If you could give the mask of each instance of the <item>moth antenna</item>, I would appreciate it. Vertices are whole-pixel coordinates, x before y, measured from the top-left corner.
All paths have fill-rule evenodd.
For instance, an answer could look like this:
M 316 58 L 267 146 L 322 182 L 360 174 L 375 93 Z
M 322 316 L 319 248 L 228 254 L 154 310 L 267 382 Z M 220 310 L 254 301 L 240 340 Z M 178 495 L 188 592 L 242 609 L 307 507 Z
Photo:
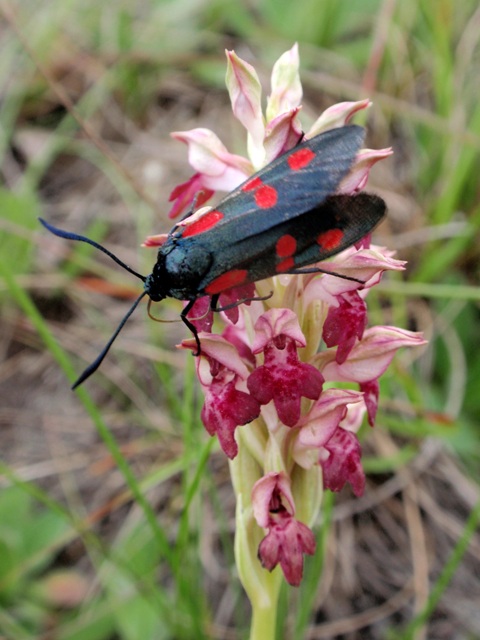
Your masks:
M 142 299 L 148 293 L 145 291 L 140 294 L 119 324 L 111 338 L 98 356 L 83 372 L 72 386 L 72 390 L 76 389 L 81 384 L 88 378 L 98 369 L 108 352 L 113 343 L 128 320 L 135 310 Z
M 165 319 L 159 318 L 153 315 L 151 311 L 151 307 L 154 301 L 150 298 L 148 301 L 147 308 L 147 313 L 150 319 L 156 322 L 161 323 L 176 323 L 181 321 L 181 318 L 173 319 Z
M 43 218 L 38 218 L 39 222 L 49 231 L 53 234 L 64 239 L 84 242 L 101 251 L 112 259 L 116 263 L 130 273 L 145 283 L 147 278 L 134 270 L 103 246 L 87 237 L 60 229 L 48 223 Z M 98 369 L 108 352 L 113 343 L 128 320 L 133 313 L 144 296 L 148 294 L 145 289 L 138 297 L 121 321 L 111 338 L 96 359 L 88 366 L 71 387 L 74 390 L 94 373 Z
M 48 223 L 43 218 L 38 218 L 39 222 L 48 230 L 53 234 L 64 239 L 84 242 L 92 246 L 101 251 L 111 258 L 115 262 L 124 269 L 144 282 L 146 281 L 146 277 L 140 274 L 134 270 L 103 246 L 87 237 L 60 229 Z

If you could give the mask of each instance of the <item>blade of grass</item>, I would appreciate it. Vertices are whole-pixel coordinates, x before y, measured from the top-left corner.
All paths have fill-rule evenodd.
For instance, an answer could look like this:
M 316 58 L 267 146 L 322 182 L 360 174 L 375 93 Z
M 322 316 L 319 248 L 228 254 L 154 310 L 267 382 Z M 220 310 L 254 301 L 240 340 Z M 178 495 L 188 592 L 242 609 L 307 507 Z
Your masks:
M 438 579 L 431 590 L 428 600 L 423 610 L 413 619 L 409 625 L 398 634 L 392 636 L 404 640 L 414 640 L 417 636 L 417 632 L 424 627 L 434 612 L 441 598 L 455 574 L 480 523 L 480 501 L 472 511 L 466 523 L 463 534 L 455 546 Z
M 159 525 L 155 514 L 151 506 L 143 494 L 136 478 L 121 451 L 115 439 L 103 420 L 99 409 L 85 389 L 79 388 L 77 392 L 79 398 L 103 440 L 125 480 L 136 501 L 142 509 L 166 561 L 171 566 L 171 549 L 167 537 Z M 71 382 L 77 377 L 73 366 L 67 355 L 56 342 L 37 308 L 30 297 L 17 283 L 15 277 L 4 258 L 0 256 L 0 274 L 4 277 L 13 298 L 29 319 L 48 349 L 64 371 Z

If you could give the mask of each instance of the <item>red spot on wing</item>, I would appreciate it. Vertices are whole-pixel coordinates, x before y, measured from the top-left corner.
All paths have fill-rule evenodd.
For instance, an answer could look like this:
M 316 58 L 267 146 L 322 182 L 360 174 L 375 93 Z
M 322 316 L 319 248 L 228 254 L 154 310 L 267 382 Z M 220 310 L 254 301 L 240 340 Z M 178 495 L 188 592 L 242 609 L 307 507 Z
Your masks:
M 273 207 L 277 203 L 278 197 L 277 191 L 274 187 L 264 184 L 259 176 L 258 176 L 246 182 L 242 187 L 241 190 L 246 192 L 253 191 L 256 205 L 260 208 L 265 209 Z
M 296 240 L 292 235 L 286 234 L 279 238 L 276 244 L 276 255 L 280 258 L 291 256 L 295 253 L 297 244 Z
M 343 231 L 339 229 L 332 229 L 320 234 L 317 238 L 316 243 L 323 249 L 329 251 L 337 249 L 340 245 L 343 239 L 344 235 Z
M 223 274 L 216 278 L 205 288 L 205 292 L 210 295 L 215 295 L 225 290 L 244 283 L 248 275 L 248 271 L 244 269 L 234 269 Z
M 287 160 L 288 164 L 292 170 L 296 171 L 301 169 L 308 165 L 313 159 L 315 157 L 315 153 L 311 149 L 307 148 L 301 148 L 294 152 L 289 156 Z
M 288 257 L 281 262 L 276 265 L 276 269 L 277 273 L 283 273 L 291 269 L 295 266 L 294 259 L 293 257 Z
M 185 226 L 182 236 L 183 238 L 193 236 L 207 231 L 215 226 L 224 216 L 222 212 L 215 210 L 211 210 L 203 215 L 197 220 Z
M 276 189 L 268 185 L 261 185 L 255 192 L 254 196 L 256 204 L 261 208 L 264 209 L 273 207 L 277 202 L 278 198 L 278 194 Z
M 263 183 L 262 182 L 261 178 L 257 176 L 257 177 L 254 178 L 248 181 L 242 186 L 241 190 L 244 191 L 249 191 L 258 189 Z

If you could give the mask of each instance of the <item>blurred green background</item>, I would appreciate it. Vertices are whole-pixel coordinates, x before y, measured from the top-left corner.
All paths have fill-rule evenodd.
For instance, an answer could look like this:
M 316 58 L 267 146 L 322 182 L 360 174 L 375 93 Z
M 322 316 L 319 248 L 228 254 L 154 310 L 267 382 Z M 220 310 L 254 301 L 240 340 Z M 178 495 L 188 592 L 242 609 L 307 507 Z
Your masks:
M 308 563 L 305 584 L 298 590 L 284 590 L 278 638 L 479 638 L 480 540 L 478 536 L 480 376 L 479 300 L 480 148 L 480 8 L 475 0 L 349 0 L 253 0 L 243 3 L 226 0 L 120 0 L 110 3 L 87 0 L 20 0 L 0 3 L 0 350 L 1 485 L 0 502 L 0 637 L 9 639 L 128 640 L 248 637 L 248 604 L 235 576 L 232 547 L 234 506 L 225 459 L 201 427 L 192 360 L 173 349 L 184 334 L 182 326 L 153 323 L 137 311 L 94 380 L 73 395 L 67 386 L 103 346 L 137 291 L 136 282 L 87 248 L 56 240 L 39 228 L 37 215 L 102 242 L 143 273 L 149 273 L 155 255 L 138 247 L 145 235 L 168 231 L 168 194 L 190 175 L 185 148 L 169 138 L 170 131 L 202 126 L 212 128 L 233 152 L 245 153 L 244 133 L 232 117 L 224 83 L 226 47 L 255 65 L 268 95 L 270 67 L 282 52 L 299 42 L 306 125 L 331 103 L 368 97 L 374 102 L 366 118 L 369 147 L 394 146 L 395 155 L 372 171 L 371 188 L 387 200 L 390 215 L 375 237 L 409 262 L 405 273 L 386 278 L 370 303 L 370 321 L 424 331 L 430 346 L 420 353 L 399 354 L 382 381 L 380 413 L 375 430 L 363 432 L 368 491 L 357 501 L 345 490 L 335 503 L 327 496 L 317 556 Z M 166 319 L 177 316 L 178 304 L 165 302 L 158 313 Z

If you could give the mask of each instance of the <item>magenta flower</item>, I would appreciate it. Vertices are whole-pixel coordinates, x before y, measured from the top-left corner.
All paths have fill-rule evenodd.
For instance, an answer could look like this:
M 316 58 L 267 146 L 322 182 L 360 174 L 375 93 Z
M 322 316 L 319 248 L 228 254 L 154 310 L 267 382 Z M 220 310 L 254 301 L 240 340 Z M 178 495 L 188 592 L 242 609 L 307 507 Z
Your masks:
M 294 518 L 295 512 L 293 496 L 291 492 L 290 482 L 286 474 L 271 472 L 259 480 L 252 489 L 252 497 L 253 513 L 258 525 L 264 529 L 268 529 L 268 533 L 259 546 L 258 553 L 262 565 L 271 572 L 279 563 L 288 583 L 294 586 L 299 586 L 303 573 L 303 554 L 314 555 L 316 543 L 313 533 L 306 525 Z
M 333 436 L 353 406 L 363 402 L 363 395 L 357 391 L 332 388 L 324 391 L 318 401 L 314 403 L 306 415 L 301 419 L 295 441 L 293 445 L 292 454 L 296 462 L 301 466 L 308 469 L 319 461 L 319 450 L 325 446 Z
M 315 553 L 315 540 L 311 529 L 319 512 L 324 487 L 337 492 L 348 483 L 357 497 L 364 491 L 365 479 L 357 434 L 366 413 L 373 427 L 379 400 L 379 380 L 399 348 L 424 345 L 423 336 L 399 328 L 368 326 L 368 294 L 387 270 L 403 270 L 404 262 L 395 259 L 391 251 L 371 245 L 369 237 L 318 267 L 332 274 L 283 275 L 223 292 L 218 305 L 227 309 L 218 315 L 222 321 L 215 334 L 209 296 L 198 299 L 188 315 L 200 332 L 201 354 L 196 360 L 197 374 L 206 400 L 200 416 L 209 434 L 216 437 L 228 457 L 237 501 L 236 558 L 239 575 L 252 603 L 255 619 L 273 610 L 279 587 L 279 566 L 289 584 L 298 585 L 302 579 L 304 555 Z M 330 107 L 308 128 L 300 124 L 302 90 L 298 73 L 298 50 L 295 45 L 276 62 L 272 75 L 271 91 L 263 114 L 260 82 L 254 68 L 232 52 L 227 52 L 227 85 L 234 115 L 247 130 L 248 159 L 230 153 L 215 134 L 203 128 L 171 134 L 187 145 L 193 176 L 172 192 L 172 215 L 203 205 L 215 191 L 231 191 L 258 169 L 296 145 L 306 129 L 306 138 L 349 122 L 356 112 L 370 107 L 370 101 L 346 102 Z M 375 150 L 360 150 L 350 172 L 339 186 L 338 193 L 355 194 L 364 188 L 372 165 L 391 154 L 391 149 Z M 193 225 L 210 210 L 203 208 L 178 224 Z M 148 237 L 146 246 L 161 246 L 165 236 Z M 181 348 L 198 351 L 194 338 L 183 341 Z M 279 247 L 289 258 L 292 248 Z
M 249 373 L 234 346 L 220 336 L 206 334 L 202 334 L 202 358 L 197 358 L 197 373 L 205 395 L 205 401 L 201 414 L 202 421 L 210 435 L 217 435 L 223 450 L 229 458 L 234 458 L 238 452 L 238 447 L 234 437 L 236 427 L 250 422 L 259 416 L 260 410 L 260 403 L 240 387 Z M 183 346 L 196 351 L 196 340 L 184 341 Z
M 324 323 L 322 337 L 327 347 L 337 346 L 336 357 L 336 361 L 340 364 L 345 361 L 357 340 L 361 340 L 367 323 L 367 309 L 366 304 L 357 291 L 349 291 L 337 297 L 338 307 L 330 307 L 328 314 Z
M 184 210 L 190 206 L 196 197 L 196 205 L 200 206 L 207 202 L 215 192 L 205 186 L 205 182 L 202 178 L 202 174 L 196 172 L 190 179 L 174 188 L 169 197 L 169 201 L 175 202 L 169 213 L 169 218 L 174 218 L 181 214 Z
M 259 317 L 255 325 L 256 339 L 252 349 L 255 355 L 263 352 L 264 364 L 255 368 L 247 380 L 247 385 L 251 394 L 262 406 L 273 400 L 280 422 L 289 427 L 294 427 L 300 418 L 301 398 L 317 399 L 321 393 L 324 380 L 322 374 L 314 367 L 299 360 L 297 352 L 297 346 L 305 346 L 305 339 L 301 333 L 296 316 L 290 309 L 272 309 Z
M 168 216 L 174 218 L 191 206 L 196 197 L 196 206 L 199 207 L 209 200 L 216 190 L 231 191 L 248 177 L 252 172 L 252 164 L 243 157 L 230 154 L 215 134 L 207 129 L 198 128 L 187 132 L 172 132 L 172 137 L 187 144 L 189 148 L 189 162 L 196 172 L 189 180 L 175 188 L 170 195 L 170 200 L 175 202 Z
M 324 451 L 320 458 L 320 463 L 323 469 L 324 487 L 334 491 L 340 491 L 344 486 L 349 481 L 356 496 L 362 496 L 365 485 L 365 475 L 361 465 L 361 448 L 356 435 L 338 426 L 333 435 L 324 446 Z

